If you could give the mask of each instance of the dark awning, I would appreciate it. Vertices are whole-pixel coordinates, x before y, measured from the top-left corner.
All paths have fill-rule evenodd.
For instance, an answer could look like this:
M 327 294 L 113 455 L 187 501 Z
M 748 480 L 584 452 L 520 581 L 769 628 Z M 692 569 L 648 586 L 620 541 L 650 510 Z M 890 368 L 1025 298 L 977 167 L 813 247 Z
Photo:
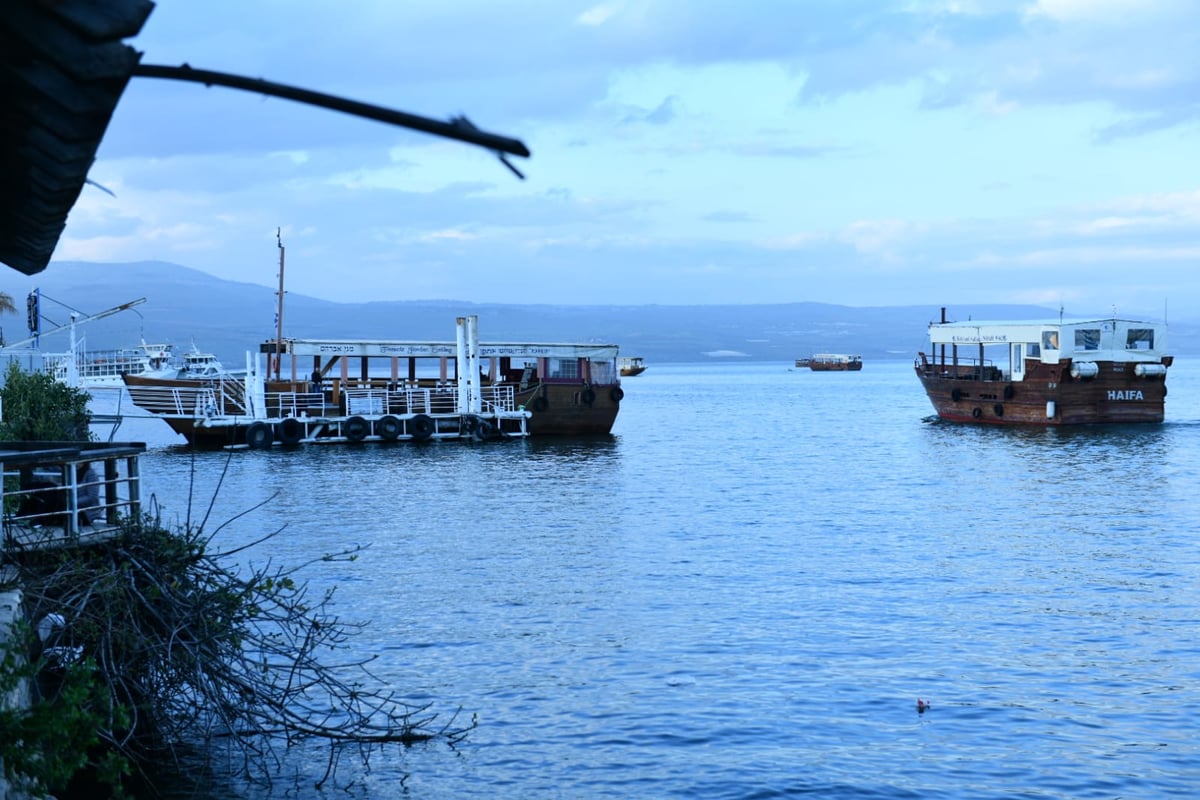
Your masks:
M 83 187 L 112 114 L 142 54 L 122 43 L 123 39 L 137 35 L 155 5 L 149 0 L 6 0 L 0 19 L 0 261 L 29 276 L 45 269 L 66 225 L 66 220 Z

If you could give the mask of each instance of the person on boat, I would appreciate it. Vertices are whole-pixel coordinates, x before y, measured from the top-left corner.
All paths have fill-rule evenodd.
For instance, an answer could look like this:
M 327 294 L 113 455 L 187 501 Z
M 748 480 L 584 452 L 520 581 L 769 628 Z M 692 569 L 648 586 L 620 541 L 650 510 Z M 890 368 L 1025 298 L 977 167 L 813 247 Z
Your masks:
M 315 368 L 312 373 L 311 378 L 311 393 L 320 393 L 322 390 L 322 385 L 323 377 L 320 370 Z
M 76 475 L 78 522 L 80 526 L 88 525 L 100 519 L 102 515 L 100 508 L 100 483 L 99 478 L 91 462 L 81 462 L 76 465 Z

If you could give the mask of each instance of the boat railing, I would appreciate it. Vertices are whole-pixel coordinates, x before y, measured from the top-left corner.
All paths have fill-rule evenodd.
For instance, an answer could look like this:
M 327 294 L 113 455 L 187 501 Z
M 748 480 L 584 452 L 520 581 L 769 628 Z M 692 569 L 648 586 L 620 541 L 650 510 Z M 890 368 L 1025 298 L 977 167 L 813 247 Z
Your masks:
M 945 379 L 999 381 L 1004 380 L 1003 371 L 995 365 L 991 359 L 960 356 L 954 359 L 935 356 L 931 359 L 923 352 L 919 352 L 916 367 L 923 375 Z
M 140 408 L 153 414 L 165 416 L 201 418 L 219 416 L 246 416 L 245 388 L 240 382 L 232 380 L 221 380 L 196 386 L 182 385 L 130 385 L 126 387 L 133 402 Z
M 483 387 L 481 391 L 482 410 L 486 413 L 496 413 L 509 412 L 515 410 L 515 387 L 511 384 L 498 384 Z
M 336 402 L 328 393 L 320 391 L 282 391 L 265 393 L 266 416 L 270 418 L 342 416 L 367 416 L 426 414 L 433 415 L 453 415 L 458 413 L 457 392 L 455 385 L 447 381 L 430 386 L 404 382 L 387 387 L 348 388 L 340 390 Z M 482 386 L 481 393 L 481 409 L 483 413 L 512 412 L 515 408 L 515 388 L 511 385 Z

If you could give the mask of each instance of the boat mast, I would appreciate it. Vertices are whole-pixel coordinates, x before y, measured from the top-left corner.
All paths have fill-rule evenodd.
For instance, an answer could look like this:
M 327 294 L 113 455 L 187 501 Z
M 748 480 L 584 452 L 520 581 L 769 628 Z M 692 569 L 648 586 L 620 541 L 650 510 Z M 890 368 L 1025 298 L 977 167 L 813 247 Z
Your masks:
M 278 273 L 279 287 L 277 292 L 276 331 L 277 336 L 274 356 L 275 380 L 281 380 L 281 370 L 283 337 L 282 336 L 283 318 L 285 249 L 282 244 L 279 227 L 277 230 L 277 244 L 279 251 L 279 269 Z

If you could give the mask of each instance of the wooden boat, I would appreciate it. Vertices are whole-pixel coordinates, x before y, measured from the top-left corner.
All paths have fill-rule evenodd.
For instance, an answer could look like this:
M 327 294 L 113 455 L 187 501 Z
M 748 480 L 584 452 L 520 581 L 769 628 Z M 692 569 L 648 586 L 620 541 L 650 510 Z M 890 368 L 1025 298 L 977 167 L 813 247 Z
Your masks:
M 828 354 L 815 354 L 809 357 L 796 359 L 795 364 L 796 368 L 808 368 L 814 371 L 858 371 L 862 369 L 862 360 L 860 355 Z
M 128 374 L 124 380 L 135 406 L 163 418 L 171 428 L 197 446 L 263 448 L 312 442 L 417 441 L 444 439 L 484 440 L 533 435 L 609 434 L 623 398 L 617 370 L 617 345 L 478 342 L 476 317 L 459 318 L 457 341 L 444 342 L 272 339 L 263 343 L 255 356 L 248 356 L 245 376 L 198 379 L 150 379 Z
M 642 357 L 621 357 L 619 360 L 619 373 L 621 377 L 630 377 L 638 375 L 644 372 L 647 368 Z
M 948 421 L 1005 424 L 1068 425 L 1099 423 L 1159 423 L 1164 419 L 1167 371 L 1174 358 L 1166 353 L 1166 326 L 1162 323 L 1113 318 L 1103 319 L 947 322 L 943 308 L 942 321 L 929 325 L 930 353 L 920 352 L 915 362 L 915 371 L 939 417 Z

